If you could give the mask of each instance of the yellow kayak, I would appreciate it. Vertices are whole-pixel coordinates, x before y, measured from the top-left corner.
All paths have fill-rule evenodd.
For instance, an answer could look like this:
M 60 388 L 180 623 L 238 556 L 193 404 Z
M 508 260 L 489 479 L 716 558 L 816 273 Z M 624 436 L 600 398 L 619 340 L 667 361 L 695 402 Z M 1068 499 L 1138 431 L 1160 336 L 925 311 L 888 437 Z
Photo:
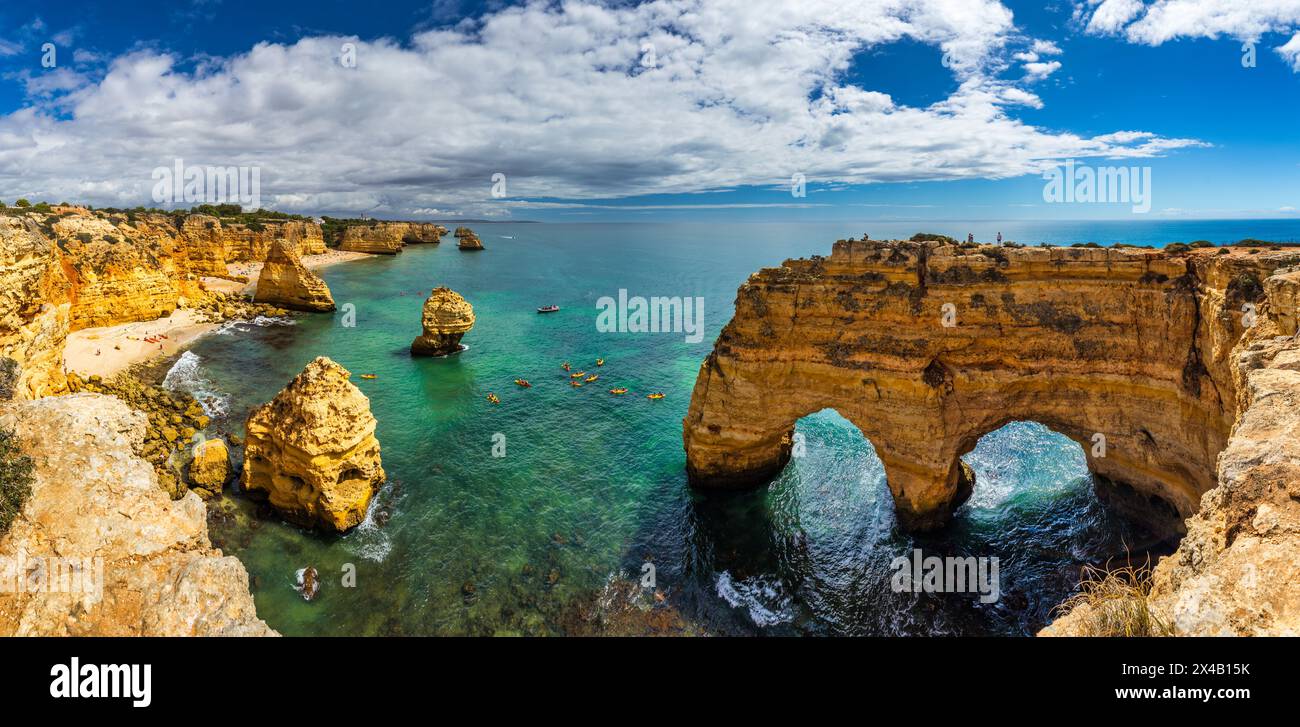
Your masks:
M 360 379 L 372 380 L 377 378 L 377 375 L 373 374 L 364 374 L 360 375 Z
M 495 405 L 500 404 L 500 399 L 493 393 L 489 393 L 487 396 L 487 401 Z
M 628 392 L 628 388 L 616 388 L 610 390 L 610 393 L 616 395 L 622 395 Z
M 596 374 L 591 375 L 585 378 L 585 382 L 590 383 L 596 381 L 600 376 Z
M 570 374 L 571 378 L 577 379 L 582 377 L 585 375 L 585 371 L 579 371 L 581 372 L 572 373 Z
M 572 387 L 577 388 L 581 387 L 584 385 L 581 381 L 575 380 L 570 381 Z
M 602 358 L 598 358 L 597 360 L 596 358 L 596 365 L 599 366 L 603 366 L 605 362 L 606 361 Z
M 662 399 L 666 396 L 662 393 L 654 393 L 647 395 L 647 399 L 656 400 Z

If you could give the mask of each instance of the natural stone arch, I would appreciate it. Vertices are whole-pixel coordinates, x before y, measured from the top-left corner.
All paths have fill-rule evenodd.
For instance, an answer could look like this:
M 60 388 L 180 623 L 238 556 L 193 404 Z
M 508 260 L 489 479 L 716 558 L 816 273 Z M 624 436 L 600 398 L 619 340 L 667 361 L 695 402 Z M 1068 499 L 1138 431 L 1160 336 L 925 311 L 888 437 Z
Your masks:
M 1215 480 L 1215 460 L 1227 440 L 1235 414 L 1235 386 L 1227 358 L 1244 329 L 1238 310 L 1244 296 L 1232 283 L 1243 275 L 1266 278 L 1270 262 L 1247 257 L 1132 249 L 974 247 L 937 243 L 840 241 L 829 258 L 790 261 L 752 276 L 738 291 L 735 315 L 702 365 L 683 427 L 689 479 L 697 487 L 740 487 L 766 483 L 785 463 L 792 423 L 804 414 L 830 406 L 858 426 L 880 454 L 901 525 L 914 530 L 940 526 L 970 493 L 972 475 L 959 459 L 985 434 L 1013 420 L 1038 421 L 1082 444 L 1099 482 L 1152 518 L 1175 513 L 1173 521 L 1154 524 L 1177 530 Z M 1106 457 L 1093 456 L 1095 434 L 1104 435 Z M 944 326 L 944 312 L 956 313 L 956 326 Z

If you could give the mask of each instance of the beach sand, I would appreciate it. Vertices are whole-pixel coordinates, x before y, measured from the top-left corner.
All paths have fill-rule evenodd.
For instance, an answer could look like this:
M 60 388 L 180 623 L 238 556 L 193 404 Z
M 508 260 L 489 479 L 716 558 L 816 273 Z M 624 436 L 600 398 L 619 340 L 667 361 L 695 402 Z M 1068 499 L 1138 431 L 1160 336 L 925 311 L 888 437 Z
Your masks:
M 156 357 L 173 355 L 200 337 L 218 328 L 220 324 L 200 322 L 198 310 L 179 309 L 167 318 L 80 330 L 69 335 L 64 353 L 65 369 L 85 377 L 96 375 L 107 378 L 133 365 Z M 247 276 L 250 282 L 246 284 L 221 278 L 205 277 L 203 281 L 208 290 L 237 294 L 254 292 L 262 263 L 232 263 L 227 266 L 229 274 Z M 363 253 L 330 250 L 323 254 L 302 257 L 304 265 L 312 269 L 373 256 Z M 142 339 L 166 334 L 166 339 L 148 344 Z
M 69 334 L 64 353 L 65 370 L 84 376 L 98 375 L 107 378 L 138 362 L 145 361 L 154 357 L 173 355 L 199 337 L 216 329 L 220 324 L 200 322 L 199 311 L 191 309 L 178 309 L 168 318 L 85 329 Z M 149 344 L 143 339 L 165 334 L 168 338 Z

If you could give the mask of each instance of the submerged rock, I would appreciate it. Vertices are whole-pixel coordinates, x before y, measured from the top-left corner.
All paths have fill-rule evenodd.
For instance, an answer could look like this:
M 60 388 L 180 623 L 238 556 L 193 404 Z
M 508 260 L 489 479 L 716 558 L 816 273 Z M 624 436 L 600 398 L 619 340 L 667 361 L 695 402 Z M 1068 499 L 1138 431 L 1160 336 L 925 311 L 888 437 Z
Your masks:
M 290 309 L 317 312 L 335 311 L 335 304 L 329 289 L 325 282 L 302 263 L 298 254 L 291 244 L 284 240 L 278 240 L 273 243 L 260 275 L 254 300 L 258 303 L 274 304 Z
M 461 338 L 474 326 L 475 318 L 472 306 L 459 294 L 445 287 L 440 287 L 432 290 L 431 294 L 424 304 L 422 317 L 423 333 L 412 341 L 411 354 L 419 356 L 441 356 L 458 351 Z
M 458 227 L 455 232 L 455 237 L 458 241 L 458 247 L 462 250 L 481 250 L 485 249 L 480 239 L 470 228 L 464 227 Z
M 271 402 L 255 409 L 247 419 L 243 485 L 248 491 L 268 493 L 270 504 L 289 520 L 342 533 L 362 522 L 371 498 L 385 478 L 369 400 L 348 380 L 351 373 L 328 358 L 321 356 L 309 364 Z

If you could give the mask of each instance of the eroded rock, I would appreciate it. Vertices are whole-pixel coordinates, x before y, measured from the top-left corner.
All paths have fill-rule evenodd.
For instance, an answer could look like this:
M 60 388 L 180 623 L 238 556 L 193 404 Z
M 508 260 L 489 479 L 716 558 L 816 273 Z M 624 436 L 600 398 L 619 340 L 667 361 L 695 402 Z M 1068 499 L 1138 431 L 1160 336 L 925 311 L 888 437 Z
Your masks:
M 434 288 L 424 305 L 422 317 L 423 333 L 412 341 L 411 354 L 419 356 L 440 356 L 459 351 L 461 338 L 474 326 L 475 318 L 472 306 L 459 294 L 445 287 Z

